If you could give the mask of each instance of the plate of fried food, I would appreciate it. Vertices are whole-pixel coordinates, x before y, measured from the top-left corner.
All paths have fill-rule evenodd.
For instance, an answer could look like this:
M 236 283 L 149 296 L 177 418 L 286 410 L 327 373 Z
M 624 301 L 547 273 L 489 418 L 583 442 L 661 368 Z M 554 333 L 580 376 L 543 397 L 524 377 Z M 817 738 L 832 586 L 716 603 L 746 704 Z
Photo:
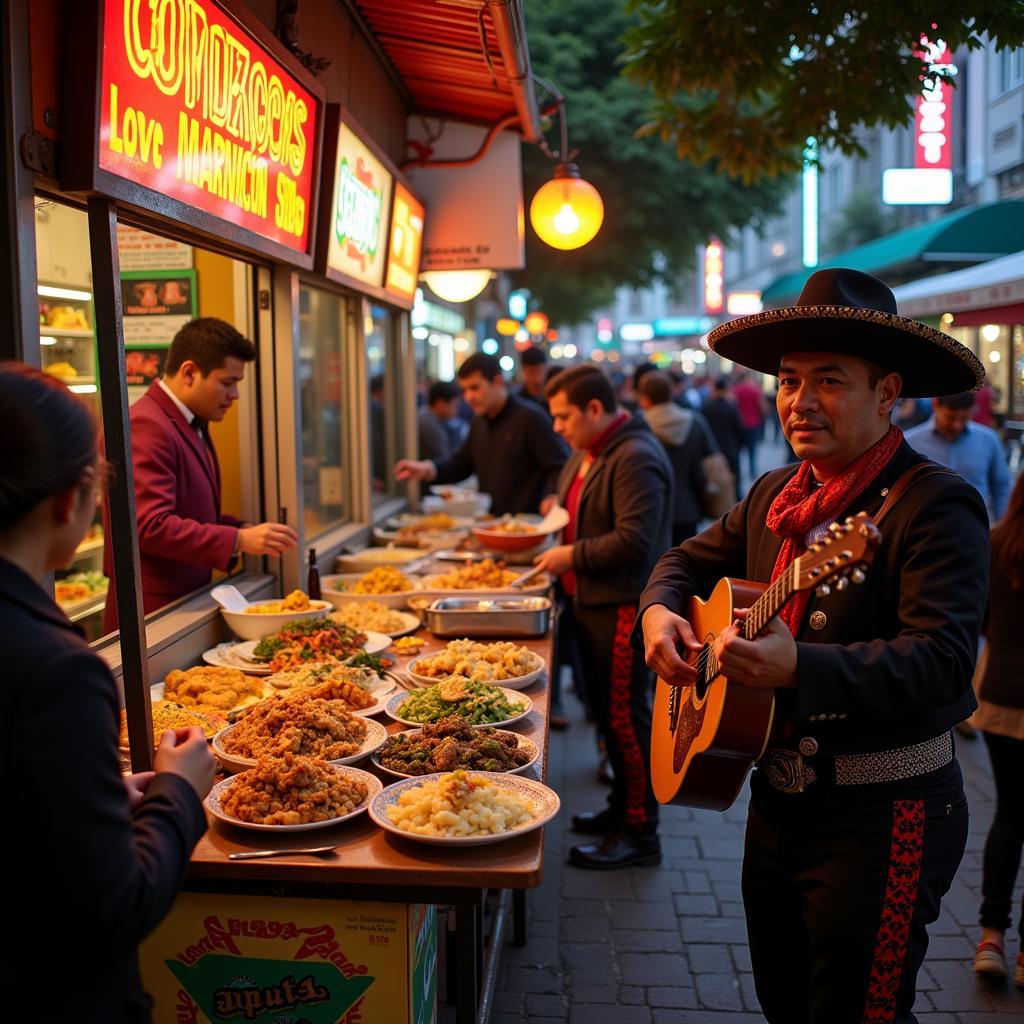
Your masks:
M 332 701 L 308 692 L 299 692 L 286 696 L 273 696 L 259 703 L 240 721 L 217 733 L 213 740 L 213 750 L 227 771 L 238 772 L 250 767 L 261 757 L 281 757 L 288 753 L 317 757 L 338 765 L 355 763 L 369 756 L 385 742 L 388 732 L 383 725 L 371 719 L 355 715 L 340 701 Z
M 262 679 L 246 674 L 239 669 L 221 666 L 205 665 L 181 670 L 174 670 L 168 673 L 163 683 L 152 687 L 152 694 L 201 712 L 232 720 L 272 692 Z
M 364 573 L 343 573 L 323 577 L 321 590 L 324 597 L 332 602 L 336 609 L 345 603 L 371 601 L 383 604 L 391 608 L 404 609 L 407 600 L 420 586 L 418 578 L 408 575 L 394 566 L 379 566 Z
M 479 642 L 468 639 L 451 640 L 440 652 L 409 661 L 407 670 L 414 682 L 421 686 L 429 686 L 447 679 L 460 678 L 500 684 L 506 689 L 521 690 L 532 684 L 546 668 L 545 660 L 525 647 L 509 641 Z
M 458 714 L 469 724 L 475 726 L 491 725 L 498 726 L 508 725 L 523 719 L 532 709 L 532 700 L 520 692 L 473 680 L 453 678 L 427 688 L 410 693 L 397 693 L 388 700 L 385 709 L 389 717 L 406 725 L 420 726 L 437 722 L 449 715 Z
M 466 538 L 473 523 L 472 517 L 450 515 L 445 511 L 426 514 L 405 513 L 388 519 L 382 528 L 374 529 L 374 539 L 380 542 L 389 543 L 423 549 L 430 549 L 457 543 Z
M 524 772 L 539 759 L 540 748 L 528 737 L 512 732 L 489 727 L 474 727 L 457 715 L 450 715 L 433 724 L 389 736 L 385 744 L 372 755 L 371 761 L 375 766 L 392 775 L 405 778 L 463 769 L 516 774 Z
M 223 822 L 244 828 L 268 832 L 295 832 L 329 827 L 347 820 L 367 810 L 371 801 L 382 792 L 382 782 L 368 772 L 345 766 L 338 766 L 319 758 L 287 753 L 281 758 L 262 757 L 250 768 L 215 785 L 207 796 L 205 803 L 212 816 Z
M 154 697 L 151 702 L 154 745 L 158 746 L 164 731 L 197 726 L 202 729 L 205 737 L 210 740 L 227 725 L 227 718 L 183 706 L 175 702 Z M 129 743 L 126 712 L 123 708 L 120 714 L 118 746 L 124 754 L 129 752 Z
M 546 573 L 542 573 L 521 588 L 512 590 L 509 585 L 523 573 L 507 568 L 505 562 L 488 558 L 478 562 L 454 568 L 444 573 L 427 575 L 422 578 L 420 590 L 427 593 L 444 594 L 456 591 L 472 591 L 493 594 L 507 593 L 522 594 L 544 594 L 551 587 L 551 579 Z
M 459 847 L 492 844 L 516 837 L 542 827 L 558 813 L 561 805 L 557 794 L 545 784 L 521 776 L 460 770 L 402 780 L 387 787 L 370 801 L 369 814 L 375 823 L 393 835 L 429 844 Z
M 332 701 L 341 701 L 352 714 L 365 717 L 377 714 L 384 710 L 384 699 L 396 689 L 394 683 L 383 679 L 370 669 L 343 665 L 336 662 L 320 662 L 282 671 L 266 678 L 267 689 L 282 696 L 291 696 L 304 693 Z
M 419 618 L 410 612 L 398 610 L 378 601 L 350 601 L 341 603 L 328 617 L 360 632 L 385 634 L 393 639 L 415 632 L 420 626 Z

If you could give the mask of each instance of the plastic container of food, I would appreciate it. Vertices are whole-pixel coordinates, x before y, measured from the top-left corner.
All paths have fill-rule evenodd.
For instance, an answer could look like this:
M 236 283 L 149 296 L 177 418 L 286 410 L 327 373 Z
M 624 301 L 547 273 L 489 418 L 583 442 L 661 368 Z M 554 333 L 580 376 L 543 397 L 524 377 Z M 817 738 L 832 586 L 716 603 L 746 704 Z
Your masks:
M 425 626 L 435 636 L 444 638 L 479 637 L 493 638 L 514 637 L 538 637 L 546 634 L 550 624 L 552 602 L 546 597 L 524 596 L 520 597 L 447 597 L 435 599 L 425 610 Z

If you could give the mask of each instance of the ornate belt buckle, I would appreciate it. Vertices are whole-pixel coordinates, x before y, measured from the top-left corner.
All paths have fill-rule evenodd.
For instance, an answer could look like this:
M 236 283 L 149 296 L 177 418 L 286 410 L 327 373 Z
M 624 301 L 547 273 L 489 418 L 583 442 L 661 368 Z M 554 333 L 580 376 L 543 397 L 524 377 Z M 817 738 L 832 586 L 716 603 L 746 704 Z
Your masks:
M 802 755 L 794 751 L 782 749 L 774 749 L 770 754 L 765 764 L 765 768 L 770 784 L 776 789 L 785 793 L 802 793 L 816 778 L 816 774 L 812 768 L 805 764 Z

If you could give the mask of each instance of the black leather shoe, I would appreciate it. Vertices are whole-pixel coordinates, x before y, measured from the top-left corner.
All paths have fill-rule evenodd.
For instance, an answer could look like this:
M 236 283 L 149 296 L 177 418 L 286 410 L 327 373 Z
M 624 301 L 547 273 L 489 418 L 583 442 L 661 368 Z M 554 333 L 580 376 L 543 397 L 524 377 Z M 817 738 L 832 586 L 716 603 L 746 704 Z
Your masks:
M 582 812 L 573 816 L 571 826 L 573 831 L 588 835 L 608 835 L 617 831 L 621 831 L 623 823 L 621 816 L 614 814 L 609 806 L 599 811 Z
M 570 864 L 584 868 L 598 870 L 610 870 L 634 866 L 658 866 L 662 859 L 660 841 L 657 836 L 648 837 L 617 833 L 608 836 L 599 843 L 581 845 L 571 848 L 568 860 Z

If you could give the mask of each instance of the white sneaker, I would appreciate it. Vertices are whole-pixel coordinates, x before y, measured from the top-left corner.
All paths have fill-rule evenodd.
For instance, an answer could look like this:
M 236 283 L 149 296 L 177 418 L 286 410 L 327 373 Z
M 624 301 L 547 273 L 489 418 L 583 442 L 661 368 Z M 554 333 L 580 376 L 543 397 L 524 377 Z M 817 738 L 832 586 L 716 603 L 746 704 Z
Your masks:
M 978 946 L 973 961 L 973 968 L 975 973 L 992 977 L 1004 978 L 1008 976 L 1008 969 L 1003 949 L 993 941 L 981 941 Z M 1018 957 L 1017 973 L 1015 977 L 1015 982 L 1024 986 L 1024 967 Z M 1021 980 L 1017 981 L 1018 976 Z

